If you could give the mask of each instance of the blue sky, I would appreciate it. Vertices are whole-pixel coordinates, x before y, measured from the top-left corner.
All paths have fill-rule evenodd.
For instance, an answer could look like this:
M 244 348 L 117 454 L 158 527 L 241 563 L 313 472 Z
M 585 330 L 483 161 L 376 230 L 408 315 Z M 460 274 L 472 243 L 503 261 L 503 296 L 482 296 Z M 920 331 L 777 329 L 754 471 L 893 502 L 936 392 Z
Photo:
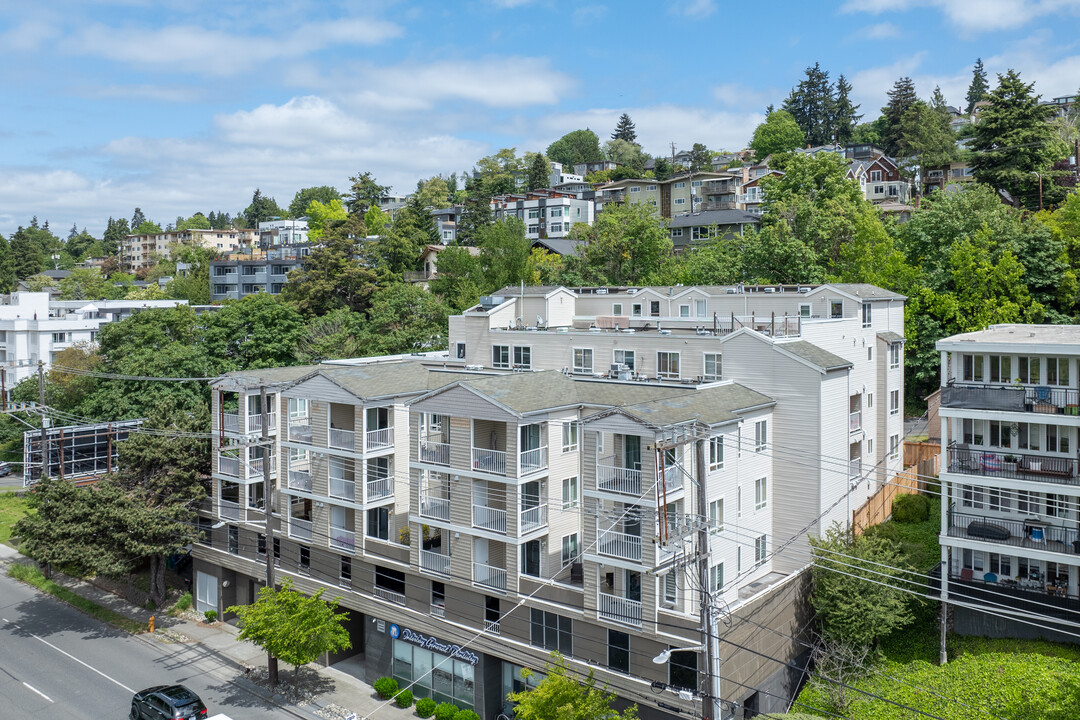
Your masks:
M 368 169 L 398 192 L 410 192 L 418 178 L 469 169 L 477 158 L 506 146 L 538 151 L 566 132 L 588 125 L 606 140 L 621 112 L 632 115 L 645 150 L 654 154 L 703 142 L 713 149 L 744 147 L 768 103 L 780 104 L 807 65 L 818 61 L 834 76 L 846 74 L 865 113 L 872 120 L 896 77 L 910 75 L 924 98 L 939 84 L 952 104 L 961 104 L 977 56 L 992 74 L 1014 66 L 1046 97 L 1075 93 L 1080 82 L 1080 0 L 887 0 L 732 2 L 717 0 L 590 2 L 565 3 L 552 0 L 462 0 L 458 2 L 239 2 L 120 0 L 0 0 L 0 79 L 5 107 L 0 122 L 0 233 L 7 235 L 36 215 L 63 234 L 75 223 L 99 236 L 109 216 L 130 217 L 136 206 L 163 225 L 181 214 L 244 209 L 257 186 L 286 206 L 299 187 L 327 184 L 346 189 L 349 175 Z

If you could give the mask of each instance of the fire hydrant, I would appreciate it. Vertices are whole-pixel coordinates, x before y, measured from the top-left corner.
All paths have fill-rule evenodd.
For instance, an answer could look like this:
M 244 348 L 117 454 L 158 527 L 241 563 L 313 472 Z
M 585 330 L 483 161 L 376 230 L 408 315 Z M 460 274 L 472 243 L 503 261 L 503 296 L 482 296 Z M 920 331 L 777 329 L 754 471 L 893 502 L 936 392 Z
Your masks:
M 155 623 L 155 616 L 150 616 L 148 624 L 148 628 L 150 633 L 154 633 Z

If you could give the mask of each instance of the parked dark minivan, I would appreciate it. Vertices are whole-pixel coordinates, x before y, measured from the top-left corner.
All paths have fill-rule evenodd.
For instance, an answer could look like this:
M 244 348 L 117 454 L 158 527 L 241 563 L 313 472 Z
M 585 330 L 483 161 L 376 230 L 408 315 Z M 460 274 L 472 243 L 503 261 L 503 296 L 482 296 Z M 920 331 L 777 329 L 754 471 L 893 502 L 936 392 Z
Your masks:
M 207 715 L 207 708 L 197 694 L 182 685 L 163 686 L 152 687 L 136 693 L 133 697 L 129 716 L 131 720 L 203 720 Z

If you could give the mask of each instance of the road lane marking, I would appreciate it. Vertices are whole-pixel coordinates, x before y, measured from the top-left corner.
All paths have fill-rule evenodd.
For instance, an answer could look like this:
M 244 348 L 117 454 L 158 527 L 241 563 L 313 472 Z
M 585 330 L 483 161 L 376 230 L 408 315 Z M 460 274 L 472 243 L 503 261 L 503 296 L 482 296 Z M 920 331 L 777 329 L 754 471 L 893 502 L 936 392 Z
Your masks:
M 32 633 L 28 633 L 30 636 L 75 661 L 90 670 L 96 673 L 130 693 L 134 694 L 135 691 L 101 671 L 62 649 L 38 636 Z M 9 623 L 13 626 L 20 629 L 18 625 L 14 623 Z
M 21 682 L 24 686 L 45 699 L 51 703 L 55 702 L 49 697 L 32 686 L 25 682 Z

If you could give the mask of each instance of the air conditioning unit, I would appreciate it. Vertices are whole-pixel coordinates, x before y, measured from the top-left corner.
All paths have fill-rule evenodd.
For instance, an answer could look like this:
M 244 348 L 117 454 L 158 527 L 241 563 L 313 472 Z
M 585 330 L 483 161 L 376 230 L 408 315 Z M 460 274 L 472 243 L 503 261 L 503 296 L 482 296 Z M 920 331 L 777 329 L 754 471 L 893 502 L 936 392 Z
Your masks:
M 672 330 L 664 328 L 666 329 L 661 329 L 657 332 L 662 335 L 670 335 Z
M 763 290 L 764 293 L 775 293 L 777 292 L 776 288 L 772 287 L 765 287 Z
M 801 294 L 806 294 L 810 293 L 811 289 L 812 288 L 799 288 L 798 291 Z
M 608 288 L 604 287 L 602 287 L 597 289 L 596 294 L 600 295 L 604 295 L 608 294 Z

